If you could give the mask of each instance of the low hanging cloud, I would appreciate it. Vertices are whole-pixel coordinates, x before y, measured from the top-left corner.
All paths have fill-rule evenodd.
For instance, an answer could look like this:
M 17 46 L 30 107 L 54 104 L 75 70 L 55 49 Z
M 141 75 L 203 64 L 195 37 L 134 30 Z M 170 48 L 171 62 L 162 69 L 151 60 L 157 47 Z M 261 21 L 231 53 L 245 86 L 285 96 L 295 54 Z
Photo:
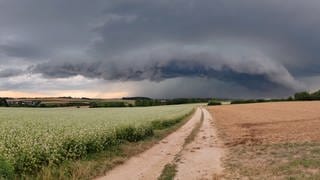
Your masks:
M 6 78 L 13 77 L 21 75 L 25 73 L 26 72 L 20 69 L 14 69 L 10 68 L 8 69 L 0 70 L 0 78 Z
M 99 78 L 107 80 L 134 81 L 150 80 L 158 82 L 167 79 L 183 77 L 200 77 L 217 79 L 223 81 L 227 81 L 251 88 L 260 89 L 267 89 L 276 86 L 297 90 L 301 88 L 301 84 L 295 80 L 285 67 L 278 63 L 261 55 L 256 55 L 252 52 L 246 56 L 237 56 L 235 57 L 217 52 L 209 52 L 208 48 L 190 47 L 179 48 L 175 46 L 169 47 L 151 48 L 136 51 L 132 53 L 128 53 L 120 56 L 116 56 L 108 60 L 92 62 L 65 61 L 49 62 L 38 65 L 32 69 L 34 73 L 40 73 L 49 78 L 64 78 L 79 75 L 90 78 Z

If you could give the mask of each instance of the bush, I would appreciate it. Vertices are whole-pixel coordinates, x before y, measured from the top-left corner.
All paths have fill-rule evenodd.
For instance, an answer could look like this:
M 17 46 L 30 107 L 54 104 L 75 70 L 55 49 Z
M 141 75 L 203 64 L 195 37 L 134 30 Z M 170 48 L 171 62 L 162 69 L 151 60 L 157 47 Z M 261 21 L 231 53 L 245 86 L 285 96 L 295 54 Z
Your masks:
M 14 170 L 13 167 L 0 156 L 0 179 L 12 179 L 14 174 Z
M 297 93 L 294 95 L 294 99 L 299 101 L 302 100 L 300 101 L 311 100 L 320 100 L 320 90 L 313 93 L 311 93 L 304 91 L 306 92 L 301 92 Z
M 297 92 L 294 96 L 296 101 L 297 100 L 311 100 L 312 99 L 311 95 L 307 92 L 300 92 L 298 94 Z
M 95 108 L 110 107 L 127 107 L 125 103 L 126 102 L 92 102 L 89 107 L 91 108 Z
M 125 140 L 131 142 L 136 142 L 142 140 L 147 137 L 152 136 L 154 133 L 152 127 L 146 127 L 148 126 L 142 127 L 137 127 L 130 126 L 126 127 L 118 128 L 116 131 L 116 139 L 121 140 Z
M 167 128 L 174 125 L 175 124 L 179 123 L 181 120 L 182 119 L 176 119 L 174 120 L 170 120 L 158 121 L 154 121 L 152 122 L 152 126 L 154 129 L 158 129 L 159 130 Z
M 222 105 L 222 103 L 218 101 L 213 101 L 215 100 L 211 101 L 208 103 L 208 106 L 213 106 Z
M 257 101 L 255 100 L 235 100 L 230 103 L 232 104 L 244 104 L 253 103 L 257 103 Z

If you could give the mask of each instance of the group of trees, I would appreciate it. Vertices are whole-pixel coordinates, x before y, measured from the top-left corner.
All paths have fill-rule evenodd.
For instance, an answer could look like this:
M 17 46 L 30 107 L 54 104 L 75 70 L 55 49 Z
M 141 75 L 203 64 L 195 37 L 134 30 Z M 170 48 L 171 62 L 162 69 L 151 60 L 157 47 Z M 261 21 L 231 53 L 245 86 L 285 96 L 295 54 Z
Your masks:
M 0 98 L 0 107 L 8 107 L 8 104 L 5 98 Z
M 139 99 L 135 101 L 135 106 L 143 107 L 146 106 L 156 106 L 162 105 L 166 104 L 160 101 L 161 100 L 146 99 Z
M 294 96 L 295 100 L 320 100 L 320 90 L 312 93 L 306 92 L 300 92 L 295 94 Z
M 213 99 L 209 101 L 208 104 L 210 106 L 215 106 L 222 105 L 222 103 L 220 101 Z

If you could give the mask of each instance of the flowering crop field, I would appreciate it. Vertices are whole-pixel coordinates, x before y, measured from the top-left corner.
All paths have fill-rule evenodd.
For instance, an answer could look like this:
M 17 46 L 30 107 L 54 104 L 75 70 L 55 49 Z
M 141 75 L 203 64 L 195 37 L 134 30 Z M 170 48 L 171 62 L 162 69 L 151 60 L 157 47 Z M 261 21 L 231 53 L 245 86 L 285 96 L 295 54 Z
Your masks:
M 111 146 L 116 145 L 124 141 L 138 141 L 148 136 L 153 136 L 153 130 L 168 127 L 178 122 L 191 113 L 196 105 L 189 105 L 161 106 L 154 107 L 134 108 L 105 108 L 99 109 L 79 108 L 57 108 L 53 109 L 27 108 L 0 108 L 0 159 L 13 169 L 14 173 L 31 173 L 40 169 L 50 164 L 59 164 L 66 160 L 77 159 L 85 156 L 90 153 L 102 151 Z

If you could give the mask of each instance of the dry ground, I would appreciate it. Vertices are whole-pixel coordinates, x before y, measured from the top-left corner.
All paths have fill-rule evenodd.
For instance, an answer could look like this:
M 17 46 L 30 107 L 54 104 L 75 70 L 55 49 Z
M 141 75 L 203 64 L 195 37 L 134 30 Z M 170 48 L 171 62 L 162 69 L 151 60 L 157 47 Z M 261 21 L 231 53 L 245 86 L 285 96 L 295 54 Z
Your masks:
M 320 179 L 320 102 L 285 102 L 283 103 L 267 103 L 239 105 L 231 105 L 211 107 L 209 109 L 213 116 L 216 120 L 219 131 L 219 135 L 224 141 L 229 150 L 228 156 L 224 159 L 225 171 L 225 178 L 230 179 Z
M 138 155 L 133 157 L 123 164 L 115 168 L 110 171 L 103 177 L 98 178 L 97 180 L 105 180 L 113 179 L 122 180 L 133 179 L 142 180 L 157 179 L 161 174 L 162 170 L 165 166 L 167 164 L 173 161 L 176 155 L 180 152 L 183 147 L 184 141 L 188 136 L 191 132 L 193 128 L 200 120 L 201 115 L 202 111 L 198 108 L 194 115 L 186 124 L 176 131 L 168 136 L 159 143 L 146 151 Z
M 221 166 L 221 158 L 224 154 L 224 149 L 221 144 L 217 136 L 214 120 L 210 114 L 207 110 L 203 110 L 203 122 L 193 140 L 184 147 L 179 156 L 178 162 L 176 163 L 177 167 L 177 173 L 174 179 L 179 180 L 195 180 L 199 179 L 204 180 L 211 180 L 218 177 L 222 172 L 223 168 Z
M 224 153 L 224 149 L 221 147 L 216 133 L 214 120 L 208 111 L 202 108 L 198 108 L 193 117 L 183 126 L 165 138 L 158 144 L 138 155 L 131 158 L 123 164 L 118 166 L 106 173 L 105 176 L 98 178 L 99 180 L 110 179 L 124 180 L 131 179 L 144 180 L 167 179 L 190 180 L 205 179 L 210 180 L 219 176 L 222 171 L 221 162 L 220 160 Z

